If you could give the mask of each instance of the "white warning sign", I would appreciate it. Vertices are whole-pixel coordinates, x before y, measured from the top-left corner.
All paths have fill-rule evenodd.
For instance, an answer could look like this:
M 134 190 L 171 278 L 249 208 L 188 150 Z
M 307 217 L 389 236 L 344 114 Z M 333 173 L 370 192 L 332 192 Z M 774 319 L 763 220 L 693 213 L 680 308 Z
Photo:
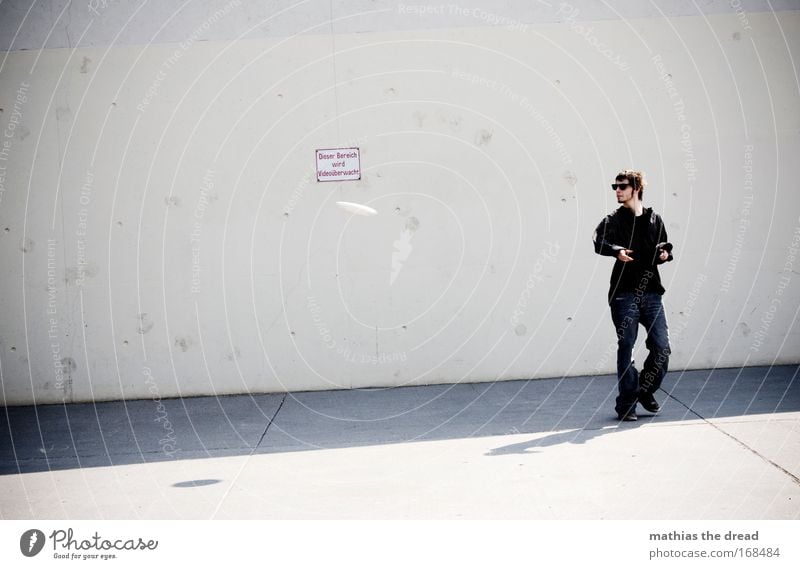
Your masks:
M 335 148 L 333 149 L 320 149 L 316 150 L 316 161 L 317 181 L 335 181 L 360 180 L 361 176 L 360 159 L 360 153 L 359 148 Z

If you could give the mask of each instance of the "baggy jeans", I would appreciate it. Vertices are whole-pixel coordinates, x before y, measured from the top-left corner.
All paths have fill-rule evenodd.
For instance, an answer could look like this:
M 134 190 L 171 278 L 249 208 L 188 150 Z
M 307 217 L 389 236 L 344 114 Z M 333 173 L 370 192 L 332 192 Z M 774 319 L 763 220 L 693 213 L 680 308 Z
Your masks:
M 668 363 L 671 352 L 669 342 L 668 329 L 661 296 L 657 293 L 631 293 L 620 293 L 613 297 L 610 305 L 612 318 L 618 339 L 617 368 L 619 394 L 616 400 L 615 411 L 622 416 L 635 410 L 640 393 L 652 394 L 659 388 L 668 369 Z M 636 370 L 631 359 L 638 332 L 638 324 L 643 324 L 647 332 L 646 346 L 649 352 L 640 375 Z

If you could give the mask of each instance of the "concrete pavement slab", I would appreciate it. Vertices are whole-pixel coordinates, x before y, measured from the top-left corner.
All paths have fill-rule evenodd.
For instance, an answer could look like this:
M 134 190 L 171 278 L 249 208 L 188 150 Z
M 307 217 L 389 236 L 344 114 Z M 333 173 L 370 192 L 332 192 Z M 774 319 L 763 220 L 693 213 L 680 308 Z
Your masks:
M 7 407 L 0 415 L 0 474 L 22 471 L 105 466 L 171 459 L 184 453 L 202 452 L 208 456 L 246 453 L 257 444 L 282 401 L 283 395 L 200 397 L 182 399 L 105 402 L 94 404 L 53 405 L 31 407 Z
M 0 516 L 4 518 L 188 518 L 398 518 L 669 519 L 800 518 L 800 439 L 800 395 L 797 366 L 669 373 L 658 396 L 663 408 L 657 416 L 642 415 L 637 423 L 619 423 L 614 416 L 615 379 L 611 376 L 231 397 L 6 408 L 0 431 Z M 163 449 L 164 423 L 158 417 L 168 415 L 178 449 L 167 454 Z
M 800 486 L 788 483 L 784 474 L 708 424 L 617 425 L 595 430 L 563 431 L 396 444 L 257 455 L 249 461 L 219 511 L 219 517 L 256 518 L 370 518 L 627 519 L 691 519 L 794 518 L 800 514 Z
M 430 440 L 498 435 L 521 432 L 537 432 L 564 429 L 597 429 L 617 421 L 613 409 L 616 387 L 614 378 L 605 376 L 551 380 L 513 381 L 490 383 L 338 392 L 334 398 L 327 392 L 317 392 L 290 394 L 259 448 L 258 452 L 281 452 L 422 440 Z M 663 408 L 661 413 L 648 419 L 657 422 L 700 418 L 678 403 L 662 394 Z
M 669 373 L 665 381 L 664 389 L 698 415 L 706 419 L 716 419 L 760 414 L 779 413 L 786 411 L 797 411 L 800 404 L 800 366 L 774 366 L 772 367 L 726 368 L 711 370 L 699 370 Z
M 198 455 L 191 459 L 120 465 L 111 467 L 56 470 L 49 472 L 34 472 L 19 476 L 0 476 L 0 495 L 17 497 L 13 500 L 0 499 L 0 516 L 5 519 L 209 519 L 213 517 L 227 490 L 249 455 L 221 458 L 202 458 Z
M 683 519 L 796 518 L 800 512 L 800 486 L 789 482 L 781 472 L 709 425 L 673 423 L 631 426 L 610 426 L 599 430 L 565 431 L 405 443 L 235 457 L 187 460 L 87 469 L 32 473 L 22 477 L 0 477 L 0 493 L 23 492 L 32 499 L 15 501 L 16 508 L 2 510 L 4 518 L 114 518 L 349 519 L 373 518 L 630 519 Z
M 800 480 L 800 418 L 797 413 L 783 413 L 779 414 L 759 415 L 748 416 L 746 420 L 738 421 L 732 418 L 709 422 L 730 436 L 755 453 L 796 477 Z

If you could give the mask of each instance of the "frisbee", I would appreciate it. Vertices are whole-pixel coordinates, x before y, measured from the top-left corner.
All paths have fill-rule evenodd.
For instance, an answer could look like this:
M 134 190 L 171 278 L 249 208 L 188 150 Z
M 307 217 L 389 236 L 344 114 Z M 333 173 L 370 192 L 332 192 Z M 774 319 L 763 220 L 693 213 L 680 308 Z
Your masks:
M 339 201 L 335 203 L 337 206 L 345 211 L 358 215 L 366 216 L 370 216 L 377 215 L 378 212 L 374 209 L 368 206 L 360 204 L 349 202 Z

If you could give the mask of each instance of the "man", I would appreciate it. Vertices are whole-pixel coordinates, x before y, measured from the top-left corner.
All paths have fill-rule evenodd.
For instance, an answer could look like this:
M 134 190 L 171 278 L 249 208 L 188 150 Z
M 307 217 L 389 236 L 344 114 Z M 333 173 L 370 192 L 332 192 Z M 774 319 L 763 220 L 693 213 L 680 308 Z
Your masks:
M 637 421 L 636 407 L 639 402 L 646 411 L 657 413 L 660 407 L 654 396 L 667 371 L 670 352 L 667 323 L 661 298 L 665 290 L 661 283 L 658 266 L 673 259 L 672 251 L 662 219 L 651 208 L 643 208 L 642 197 L 646 183 L 642 172 L 624 169 L 616 177 L 616 183 L 611 184 L 620 207 L 600 222 L 593 236 L 595 253 L 616 258 L 611 277 L 608 298 L 618 341 L 617 368 L 619 393 L 615 407 L 619 419 L 625 421 Z M 647 331 L 646 345 L 649 354 L 644 363 L 640 377 L 631 358 L 640 323 Z

